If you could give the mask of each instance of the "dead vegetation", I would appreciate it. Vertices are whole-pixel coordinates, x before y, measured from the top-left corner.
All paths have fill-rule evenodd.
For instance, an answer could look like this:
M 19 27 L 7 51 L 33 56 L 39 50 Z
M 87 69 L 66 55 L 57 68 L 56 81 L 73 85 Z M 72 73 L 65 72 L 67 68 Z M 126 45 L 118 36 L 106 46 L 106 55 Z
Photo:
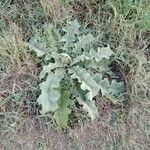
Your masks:
M 0 78 L 0 149 L 8 150 L 10 149 L 37 150 L 66 150 L 64 149 L 73 150 L 95 150 L 103 149 L 126 150 L 135 149 L 148 150 L 150 146 L 150 62 L 149 53 L 150 49 L 149 44 L 150 40 L 149 35 L 150 28 L 147 27 L 148 19 L 144 22 L 144 16 L 149 14 L 149 8 L 148 1 L 140 1 L 136 2 L 131 5 L 123 4 L 118 0 L 117 3 L 113 0 L 109 3 L 108 1 L 85 0 L 81 1 L 76 0 L 68 1 L 58 0 L 54 1 L 42 0 L 32 2 L 28 0 L 13 0 L 3 1 L 0 2 Z M 94 34 L 98 34 L 100 40 L 99 45 L 101 46 L 109 43 L 111 47 L 116 53 L 117 58 L 123 78 L 126 84 L 126 90 L 127 100 L 125 104 L 121 106 L 114 105 L 104 98 L 96 98 L 98 109 L 99 107 L 99 118 L 93 122 L 85 119 L 84 114 L 75 113 L 73 124 L 64 131 L 59 130 L 54 123 L 50 115 L 40 116 L 36 99 L 39 94 L 39 89 L 38 85 L 39 81 L 38 77 L 40 68 L 39 61 L 24 45 L 24 41 L 27 41 L 37 28 L 42 27 L 44 23 L 48 23 L 52 22 L 56 23 L 60 21 L 62 24 L 72 17 L 77 19 L 81 22 L 83 27 L 88 27 Z M 144 23 L 141 24 L 141 19 Z

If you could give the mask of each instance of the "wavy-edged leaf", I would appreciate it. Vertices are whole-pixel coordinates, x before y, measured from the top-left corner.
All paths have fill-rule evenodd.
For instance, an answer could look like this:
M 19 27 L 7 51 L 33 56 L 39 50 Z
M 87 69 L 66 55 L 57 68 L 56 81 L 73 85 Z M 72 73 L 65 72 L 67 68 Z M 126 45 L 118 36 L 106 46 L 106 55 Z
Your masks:
M 62 71 L 58 71 L 54 73 L 53 72 L 49 73 L 49 75 L 47 77 L 46 81 L 41 83 L 40 85 L 41 93 L 37 100 L 37 101 L 42 107 L 41 114 L 44 114 L 50 111 L 54 111 L 58 108 L 58 104 L 57 103 L 60 97 L 60 93 L 58 92 L 57 88 L 59 88 L 60 84 L 61 81 L 64 76 L 64 72 Z
M 78 37 L 78 39 L 79 41 L 73 45 L 75 45 L 75 48 L 72 50 L 77 54 L 81 54 L 82 49 L 85 49 L 90 46 L 90 44 L 94 42 L 94 38 L 92 34 L 86 34 L 88 35 L 83 35 Z
M 91 57 L 97 61 L 101 61 L 103 58 L 107 59 L 111 58 L 109 57 L 112 56 L 114 53 L 110 48 L 109 46 L 106 47 L 98 48 L 98 51 L 92 50 L 90 50 L 89 55 L 88 53 L 89 57 Z
M 98 116 L 98 109 L 95 105 L 95 102 L 93 101 L 88 100 L 84 101 L 81 99 L 79 100 L 78 100 L 81 105 L 83 105 L 83 110 L 87 112 L 89 117 L 93 120 L 97 118 Z
M 64 30 L 66 32 L 64 36 L 62 37 L 61 42 L 65 43 L 64 44 L 63 48 L 62 49 L 66 51 L 68 51 L 71 46 L 72 48 L 76 39 L 76 34 L 78 34 L 80 26 L 77 20 L 73 20 L 75 21 L 69 22 L 71 23 L 67 26 L 63 28 L 63 32 Z
M 86 52 L 83 52 L 83 54 L 78 56 L 75 58 L 74 59 L 74 60 L 76 63 L 81 61 L 90 60 L 96 60 L 94 61 L 98 62 L 104 59 L 108 59 L 115 53 L 110 49 L 109 45 L 108 47 L 98 48 L 98 50 L 97 51 L 93 49 L 92 49 L 88 52 L 84 51 Z
M 99 85 L 101 85 L 100 87 L 102 95 L 107 97 L 111 99 L 110 100 L 114 101 L 112 102 L 122 101 L 122 94 L 124 91 L 124 83 L 122 82 L 118 82 L 114 80 L 110 81 L 112 82 L 108 81 L 108 79 L 107 78 L 103 79 L 102 80 L 102 76 L 98 74 L 95 74 L 94 79 Z
M 122 82 L 118 82 L 114 80 L 113 81 L 112 79 L 111 84 L 109 88 L 109 92 L 113 95 L 117 95 L 124 92 L 124 83 Z
M 98 93 L 100 89 L 100 87 L 94 80 L 92 76 L 88 73 L 86 69 L 85 69 L 81 67 L 77 66 L 74 68 L 69 70 L 69 73 L 72 74 L 71 77 L 73 79 L 78 79 L 78 82 L 81 83 L 81 89 L 85 91 L 87 90 L 88 92 L 86 95 L 86 97 L 87 99 L 92 101 L 92 100 Z
M 87 68 L 89 69 L 93 69 L 98 71 L 99 72 L 111 72 L 109 67 L 110 63 L 110 60 L 104 59 L 100 60 L 102 61 L 94 62 L 96 61 L 92 62 L 94 61 L 89 61 L 88 65 L 87 63 Z
M 58 108 L 55 112 L 54 114 L 54 118 L 56 121 L 59 127 L 64 128 L 67 126 L 68 122 L 68 116 L 71 112 L 71 110 L 69 108 L 70 102 L 68 89 L 67 91 L 66 88 L 62 87 L 60 90 L 60 95 L 61 95 L 58 101 Z
M 47 50 L 47 54 L 45 58 L 46 60 L 50 60 L 52 56 L 51 57 L 52 53 L 58 53 L 58 50 L 61 46 L 60 42 L 61 38 L 61 35 L 58 29 L 55 28 L 57 27 L 53 24 L 47 24 L 49 25 L 45 25 L 44 32 L 44 38 L 47 43 L 47 48 L 48 46 Z
M 87 112 L 89 117 L 93 120 L 98 117 L 98 109 L 95 104 L 95 101 L 91 101 L 87 99 L 86 98 L 86 93 L 88 92 L 86 92 L 79 88 L 81 87 L 77 86 L 76 85 L 77 92 L 78 90 L 79 97 L 77 97 L 77 99 L 80 105 L 81 104 L 83 106 L 83 110 Z
M 57 47 L 59 47 L 61 38 L 61 35 L 58 28 L 57 30 L 56 27 L 54 24 L 49 24 L 44 26 L 46 27 L 44 28 L 45 30 L 44 29 L 45 38 L 47 41 L 48 47 L 52 48 L 54 52 L 55 51 L 57 50 Z
M 29 42 L 25 44 L 29 47 L 30 50 L 34 50 L 37 54 L 38 57 L 41 57 L 45 55 L 46 53 L 46 43 L 39 43 L 37 39 L 35 38 L 31 38 Z
M 49 73 L 54 69 L 61 67 L 61 64 L 57 62 L 55 63 L 50 63 L 46 66 L 44 66 L 42 71 L 40 73 L 39 77 L 40 79 L 44 78 L 47 73 Z

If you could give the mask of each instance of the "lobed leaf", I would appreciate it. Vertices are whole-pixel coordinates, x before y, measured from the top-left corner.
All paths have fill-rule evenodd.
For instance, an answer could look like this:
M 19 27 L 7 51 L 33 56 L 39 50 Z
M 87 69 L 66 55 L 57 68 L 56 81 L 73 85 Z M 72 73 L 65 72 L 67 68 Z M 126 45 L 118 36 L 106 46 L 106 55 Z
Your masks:
M 87 112 L 89 117 L 93 120 L 96 118 L 97 118 L 98 114 L 98 110 L 96 106 L 95 107 L 95 103 L 96 102 L 92 101 L 86 99 L 86 93 L 88 92 L 86 92 L 81 89 L 80 88 L 77 84 L 76 88 L 78 92 L 79 97 L 78 95 L 77 99 L 80 105 L 81 104 L 83 106 L 83 110 Z
M 39 43 L 37 39 L 35 38 L 34 38 L 30 39 L 31 40 L 27 43 L 25 44 L 28 46 L 30 50 L 34 50 L 37 54 L 38 57 L 41 57 L 45 55 L 46 53 L 46 43 Z
M 61 42 L 65 43 L 64 44 L 63 48 L 62 49 L 66 51 L 68 51 L 70 48 L 71 46 L 72 48 L 76 39 L 76 36 L 79 32 L 79 28 L 80 26 L 77 20 L 73 20 L 75 21 L 69 22 L 71 23 L 67 26 L 63 28 L 63 31 L 65 31 L 65 35 L 61 38 Z
M 99 61 L 103 59 L 103 58 L 107 59 L 111 58 L 109 57 L 112 56 L 114 53 L 110 48 L 109 46 L 106 47 L 98 48 L 98 51 L 97 52 L 93 50 L 92 49 L 89 53 L 89 57 L 91 57 L 97 61 Z
M 57 88 L 59 88 L 60 84 L 61 81 L 64 76 L 64 72 L 62 71 L 58 71 L 54 73 L 53 72 L 49 73 L 49 75 L 47 77 L 46 81 L 41 83 L 40 85 L 41 93 L 37 100 L 37 101 L 42 107 L 41 114 L 44 114 L 50 111 L 54 111 L 58 108 L 58 104 L 57 103 L 60 97 L 60 93 L 58 92 Z
M 101 91 L 102 95 L 107 97 L 114 102 L 121 101 L 121 99 L 117 99 L 117 97 L 120 97 L 124 90 L 124 86 L 123 82 L 118 82 L 114 80 L 110 81 L 112 82 L 110 83 L 107 78 L 103 79 L 101 78 L 103 77 L 98 74 L 95 74 L 94 77 L 94 79 L 100 86 Z
M 74 53 L 79 54 L 81 54 L 83 48 L 85 51 L 86 48 L 90 46 L 90 44 L 94 42 L 94 38 L 92 34 L 86 34 L 88 35 L 83 35 L 78 37 L 78 39 L 79 41 L 74 44 L 75 46 L 74 50 L 73 48 Z
M 100 89 L 99 85 L 95 82 L 93 78 L 86 70 L 86 69 L 83 68 L 79 66 L 74 67 L 73 69 L 69 69 L 69 73 L 72 74 L 71 77 L 73 79 L 78 79 L 78 82 L 81 83 L 81 89 L 85 91 L 87 90 L 89 92 L 86 94 L 86 98 L 91 101 L 92 101 L 92 100 L 98 93 Z
M 68 90 L 65 90 L 67 89 L 63 87 L 60 89 L 60 91 L 61 89 L 60 94 L 61 95 L 58 101 L 58 108 L 55 112 L 54 114 L 54 118 L 56 121 L 59 127 L 64 128 L 67 126 L 68 122 L 68 116 L 71 112 L 71 110 L 69 108 L 70 101 L 69 97 L 69 93 Z
M 92 120 L 96 119 L 98 116 L 98 110 L 96 106 L 95 107 L 95 102 L 93 101 L 87 100 L 85 101 L 81 99 L 78 99 L 79 102 L 82 106 L 83 104 L 83 110 L 87 112 L 89 116 Z
M 57 62 L 55 63 L 50 63 L 46 66 L 44 66 L 42 71 L 40 73 L 39 78 L 42 79 L 44 78 L 47 73 L 51 73 L 52 70 L 57 68 L 61 67 L 61 64 Z
M 93 49 L 91 49 L 88 53 L 87 51 L 83 52 L 83 54 L 78 56 L 75 58 L 74 59 L 74 60 L 76 63 L 81 61 L 90 60 L 95 60 L 97 62 L 102 61 L 104 59 L 108 59 L 115 53 L 110 49 L 109 45 L 108 47 L 98 48 L 98 51 L 97 51 Z

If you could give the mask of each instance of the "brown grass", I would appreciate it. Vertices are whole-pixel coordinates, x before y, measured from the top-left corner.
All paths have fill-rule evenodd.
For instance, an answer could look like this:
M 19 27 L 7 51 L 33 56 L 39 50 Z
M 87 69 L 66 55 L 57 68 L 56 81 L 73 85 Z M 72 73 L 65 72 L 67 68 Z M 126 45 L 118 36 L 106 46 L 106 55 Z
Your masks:
M 149 150 L 150 146 L 150 65 L 149 44 L 150 40 L 149 35 L 149 30 L 144 31 L 134 23 L 141 19 L 143 15 L 149 9 L 148 5 L 148 1 L 142 1 L 133 12 L 133 19 L 124 18 L 127 15 L 122 13 L 121 5 L 118 6 L 116 2 L 108 3 L 101 1 L 91 0 L 85 1 L 73 0 L 65 5 L 58 0 L 54 1 L 43 0 L 31 2 L 27 0 L 21 1 L 16 0 L 4 7 L 5 9 L 1 12 L 0 27 L 1 25 L 0 34 L 0 149 L 9 150 L 17 149 L 20 150 L 66 150 L 108 150 L 112 149 L 115 150 Z M 122 106 L 113 105 L 111 102 L 100 97 L 96 99 L 99 110 L 99 118 L 93 122 L 83 119 L 84 117 L 80 114 L 77 122 L 67 129 L 63 131 L 59 130 L 54 123 L 51 116 L 40 116 L 38 110 L 36 99 L 39 93 L 38 85 L 39 81 L 38 76 L 40 68 L 38 64 L 39 61 L 32 55 L 24 45 L 24 41 L 28 40 L 29 36 L 34 33 L 34 29 L 39 28 L 46 22 L 59 22 L 63 23 L 72 17 L 77 18 L 84 27 L 88 27 L 93 30 L 93 34 L 99 34 L 99 46 L 110 44 L 111 48 L 116 52 L 116 56 L 122 73 L 122 77 L 126 84 L 126 88 L 127 102 Z

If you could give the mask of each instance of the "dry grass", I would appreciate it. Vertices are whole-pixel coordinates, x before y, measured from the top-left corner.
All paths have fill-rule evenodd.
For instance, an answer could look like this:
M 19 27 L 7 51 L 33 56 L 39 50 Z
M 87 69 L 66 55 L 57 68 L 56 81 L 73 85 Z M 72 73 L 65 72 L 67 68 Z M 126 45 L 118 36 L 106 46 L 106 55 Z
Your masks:
M 0 71 L 0 149 L 5 150 L 13 149 L 24 150 L 66 150 L 108 150 L 149 150 L 150 146 L 150 48 L 150 36 L 149 20 L 145 20 L 144 15 L 149 14 L 150 8 L 147 1 L 138 0 L 134 5 L 121 4 L 119 0 L 110 2 L 91 0 L 85 0 L 81 1 L 77 0 L 68 1 L 58 0 L 54 1 L 42 0 L 32 3 L 28 0 L 0 1 L 0 8 L 6 8 L 0 10 Z M 99 45 L 101 46 L 109 43 L 111 47 L 116 53 L 116 57 L 120 66 L 121 76 L 126 84 L 126 94 L 128 98 L 126 103 L 122 106 L 117 106 L 113 105 L 108 101 L 103 98 L 98 97 L 96 100 L 100 115 L 98 119 L 93 122 L 84 121 L 82 117 L 71 127 L 64 131 L 60 131 L 53 123 L 51 116 L 45 116 L 43 117 L 39 115 L 36 100 L 39 90 L 37 85 L 39 81 L 38 74 L 40 68 L 38 64 L 39 60 L 26 49 L 23 43 L 33 34 L 35 29 L 41 27 L 46 22 L 59 22 L 63 23 L 72 17 L 77 18 L 81 23 L 83 27 L 89 27 L 94 33 L 99 35 Z
M 55 20 L 53 21 L 62 20 L 60 19 L 65 18 L 69 16 L 67 13 L 67 9 L 66 9 L 65 5 L 67 5 L 67 3 L 60 3 L 60 0 L 50 0 L 52 1 L 46 0 L 40 0 L 40 3 L 42 7 L 46 17 L 48 20 Z

